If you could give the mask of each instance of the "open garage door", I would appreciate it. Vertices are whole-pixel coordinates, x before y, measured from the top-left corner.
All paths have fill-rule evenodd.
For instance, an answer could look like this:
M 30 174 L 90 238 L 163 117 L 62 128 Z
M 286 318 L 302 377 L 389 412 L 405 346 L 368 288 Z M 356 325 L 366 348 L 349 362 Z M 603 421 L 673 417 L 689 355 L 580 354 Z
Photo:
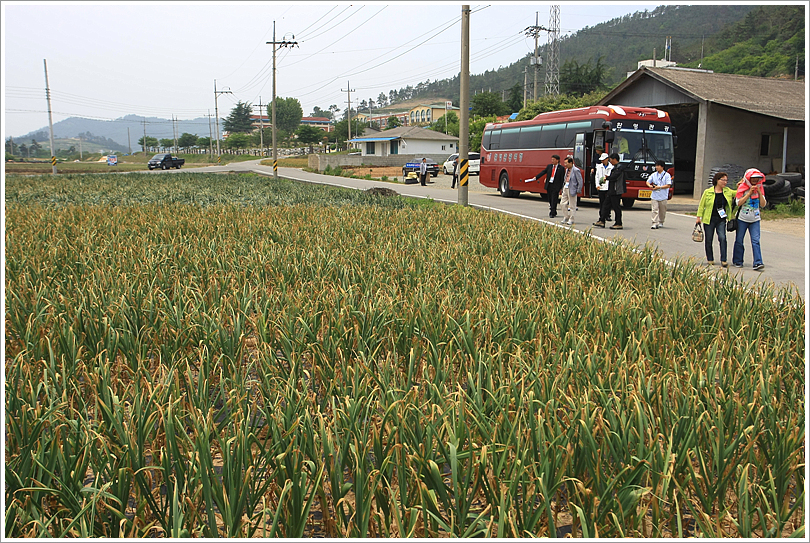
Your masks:
M 675 151 L 675 179 L 674 194 L 692 195 L 694 190 L 698 124 L 699 104 L 691 104 L 675 104 L 656 107 L 669 113 L 672 124 L 675 128 L 678 141 Z

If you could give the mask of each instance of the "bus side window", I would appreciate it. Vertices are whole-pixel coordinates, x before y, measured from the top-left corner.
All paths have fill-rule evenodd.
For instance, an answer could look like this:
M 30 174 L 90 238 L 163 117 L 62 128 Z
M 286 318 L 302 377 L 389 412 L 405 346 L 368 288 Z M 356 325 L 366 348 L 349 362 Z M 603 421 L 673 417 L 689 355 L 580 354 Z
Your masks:
M 565 123 L 557 123 L 559 124 L 545 125 L 543 128 L 540 138 L 540 148 L 557 148 L 562 147 L 563 137 L 565 133 Z
M 540 137 L 542 126 L 538 125 L 539 126 L 525 126 L 521 128 L 519 139 L 518 148 L 523 149 L 536 149 L 540 147 Z
M 496 150 L 500 149 L 500 144 L 499 146 L 501 130 L 499 129 L 497 130 L 492 130 L 490 138 L 490 145 L 489 150 Z
M 485 130 L 482 140 L 482 147 L 485 149 L 490 149 L 490 142 L 492 131 L 493 130 L 487 130 L 486 132 Z

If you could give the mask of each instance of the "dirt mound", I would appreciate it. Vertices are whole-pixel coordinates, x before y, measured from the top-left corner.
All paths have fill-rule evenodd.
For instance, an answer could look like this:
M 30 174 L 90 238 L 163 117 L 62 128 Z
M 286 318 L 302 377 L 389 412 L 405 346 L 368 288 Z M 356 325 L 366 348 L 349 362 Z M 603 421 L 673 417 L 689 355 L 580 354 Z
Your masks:
M 394 190 L 389 188 L 383 187 L 373 187 L 364 191 L 369 194 L 384 196 L 396 196 L 399 194 Z

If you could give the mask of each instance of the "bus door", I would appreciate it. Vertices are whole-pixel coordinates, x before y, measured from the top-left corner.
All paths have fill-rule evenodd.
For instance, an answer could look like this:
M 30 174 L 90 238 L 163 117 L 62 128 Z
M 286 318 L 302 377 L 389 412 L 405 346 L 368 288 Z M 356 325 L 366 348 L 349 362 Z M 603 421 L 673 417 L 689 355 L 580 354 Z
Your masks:
M 573 158 L 575 167 L 579 168 L 582 174 L 584 183 L 583 196 L 589 196 L 589 183 L 588 181 L 589 177 L 590 167 L 586 155 L 586 139 L 584 133 L 577 133 L 575 139 Z
M 595 172 L 591 173 L 591 169 L 595 170 L 595 165 L 599 163 L 598 158 L 602 153 L 596 150 L 598 147 L 605 148 L 605 134 L 604 130 L 597 130 L 592 133 L 586 135 L 586 147 L 584 168 L 583 172 L 585 184 L 585 188 L 582 194 L 586 197 L 593 197 L 596 195 L 595 178 Z

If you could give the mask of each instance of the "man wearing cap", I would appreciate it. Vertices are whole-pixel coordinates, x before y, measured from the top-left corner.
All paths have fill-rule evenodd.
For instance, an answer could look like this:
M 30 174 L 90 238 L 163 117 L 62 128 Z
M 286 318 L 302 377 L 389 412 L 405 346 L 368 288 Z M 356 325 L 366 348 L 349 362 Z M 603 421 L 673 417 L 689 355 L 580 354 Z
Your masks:
M 652 229 L 656 229 L 663 228 L 664 221 L 666 216 L 667 201 L 669 196 L 669 190 L 672 186 L 672 180 L 670 174 L 665 171 L 665 162 L 662 160 L 657 160 L 655 164 L 655 171 L 647 180 L 646 185 L 652 189 L 651 196 Z
M 607 178 L 613 167 L 609 160 L 609 154 L 603 153 L 598 157 L 600 162 L 596 167 L 595 172 L 595 184 L 598 192 L 599 202 L 599 221 L 604 225 L 605 221 L 610 219 L 610 211 L 605 209 L 606 205 L 608 185 Z

